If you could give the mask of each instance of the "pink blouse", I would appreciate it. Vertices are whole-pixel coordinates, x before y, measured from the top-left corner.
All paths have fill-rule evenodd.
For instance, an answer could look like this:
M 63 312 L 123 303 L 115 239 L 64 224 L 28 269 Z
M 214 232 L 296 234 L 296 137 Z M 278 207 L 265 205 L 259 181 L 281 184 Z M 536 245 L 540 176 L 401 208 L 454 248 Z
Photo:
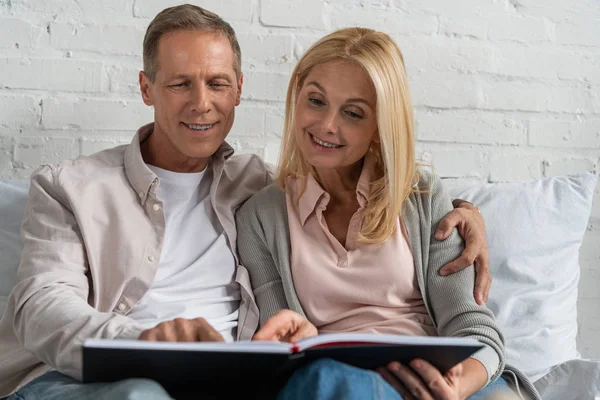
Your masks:
M 321 333 L 346 332 L 361 332 L 432 336 L 436 335 L 436 331 L 427 312 L 417 283 L 411 251 L 402 221 L 398 218 L 395 233 L 382 244 L 362 244 L 357 242 L 356 237 L 361 227 L 362 211 L 367 202 L 374 160 L 367 155 L 356 191 L 360 207 L 350 220 L 345 247 L 330 232 L 323 214 L 330 199 L 329 194 L 325 192 L 312 175 L 307 178 L 306 190 L 297 202 L 298 180 L 290 179 L 286 182 L 286 199 L 290 231 L 292 276 L 298 297 L 307 316 Z

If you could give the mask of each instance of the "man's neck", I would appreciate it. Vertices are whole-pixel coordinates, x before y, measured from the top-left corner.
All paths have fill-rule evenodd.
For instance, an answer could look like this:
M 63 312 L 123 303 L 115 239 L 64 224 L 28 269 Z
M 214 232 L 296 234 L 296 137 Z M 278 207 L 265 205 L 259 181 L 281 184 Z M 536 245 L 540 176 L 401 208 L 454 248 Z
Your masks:
M 166 135 L 162 134 L 156 134 L 153 132 L 140 143 L 141 154 L 145 163 L 169 171 L 184 173 L 191 173 L 200 172 L 204 170 L 209 162 L 209 158 L 192 158 L 178 152 L 169 141 Z

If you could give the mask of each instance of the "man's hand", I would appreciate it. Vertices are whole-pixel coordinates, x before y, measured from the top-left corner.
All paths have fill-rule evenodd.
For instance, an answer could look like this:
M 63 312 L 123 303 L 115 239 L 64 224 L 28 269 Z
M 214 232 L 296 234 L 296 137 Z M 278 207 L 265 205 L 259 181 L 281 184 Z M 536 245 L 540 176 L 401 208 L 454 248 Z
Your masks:
M 398 391 L 404 400 L 464 400 L 481 389 L 485 385 L 487 378 L 487 373 L 484 366 L 478 361 L 473 359 L 468 359 L 458 364 L 443 374 L 435 367 L 423 359 L 414 359 L 407 365 L 403 365 L 397 362 L 391 362 L 386 367 L 378 368 L 377 372 L 393 387 Z
M 224 341 L 220 333 L 213 328 L 204 318 L 198 318 L 191 320 L 179 318 L 174 320 L 162 322 L 153 328 L 143 331 L 138 340 L 174 342 L 195 342 Z
M 474 205 L 464 200 L 457 199 L 453 201 L 455 209 L 444 217 L 440 223 L 435 234 L 436 240 L 443 240 L 447 238 L 454 227 L 458 228 L 459 233 L 465 242 L 465 249 L 459 258 L 445 265 L 439 272 L 443 275 L 448 275 L 459 271 L 471 265 L 475 264 L 476 278 L 474 296 L 477 303 L 481 305 L 487 302 L 491 283 L 491 277 L 489 269 L 488 249 L 486 237 L 485 225 L 480 212 Z
M 264 341 L 281 341 L 293 343 L 304 338 L 317 335 L 318 333 L 316 327 L 305 318 L 293 311 L 289 310 L 281 310 L 266 321 L 262 328 L 254 335 L 253 340 Z

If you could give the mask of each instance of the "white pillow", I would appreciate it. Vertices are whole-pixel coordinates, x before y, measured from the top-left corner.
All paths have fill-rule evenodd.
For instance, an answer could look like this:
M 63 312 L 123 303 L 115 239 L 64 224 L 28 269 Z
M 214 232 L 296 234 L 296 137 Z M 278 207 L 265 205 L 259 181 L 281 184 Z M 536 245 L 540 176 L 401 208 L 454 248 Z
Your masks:
M 572 360 L 556 367 L 546 375 L 534 383 L 536 388 L 544 400 L 585 400 L 600 399 L 600 361 L 584 360 Z
M 494 313 L 505 335 L 507 362 L 518 368 L 534 381 L 548 373 L 552 367 L 580 357 L 576 347 L 577 323 L 577 296 L 579 276 L 579 249 L 589 220 L 594 189 L 597 177 L 590 172 L 578 175 L 550 178 L 528 183 L 469 184 L 444 181 L 451 196 L 467 200 L 479 207 L 485 220 L 493 284 L 487 305 Z
M 17 270 L 19 265 L 22 246 L 20 235 L 20 229 L 26 204 L 28 191 L 29 181 L 0 181 L 0 317 L 3 313 L 6 305 L 7 298 L 15 283 Z

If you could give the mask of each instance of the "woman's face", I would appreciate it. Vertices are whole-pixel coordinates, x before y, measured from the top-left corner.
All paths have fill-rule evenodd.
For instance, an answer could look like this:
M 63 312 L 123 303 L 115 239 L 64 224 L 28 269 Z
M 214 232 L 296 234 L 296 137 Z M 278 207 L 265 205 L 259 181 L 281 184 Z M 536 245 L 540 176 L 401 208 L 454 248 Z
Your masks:
M 369 76 L 360 66 L 343 61 L 331 61 L 316 66 L 310 71 L 297 95 L 295 114 L 296 127 L 295 131 L 297 143 L 304 157 L 310 165 L 318 169 L 331 168 L 342 168 L 352 166 L 364 157 L 373 141 L 379 141 L 376 117 L 376 93 Z

